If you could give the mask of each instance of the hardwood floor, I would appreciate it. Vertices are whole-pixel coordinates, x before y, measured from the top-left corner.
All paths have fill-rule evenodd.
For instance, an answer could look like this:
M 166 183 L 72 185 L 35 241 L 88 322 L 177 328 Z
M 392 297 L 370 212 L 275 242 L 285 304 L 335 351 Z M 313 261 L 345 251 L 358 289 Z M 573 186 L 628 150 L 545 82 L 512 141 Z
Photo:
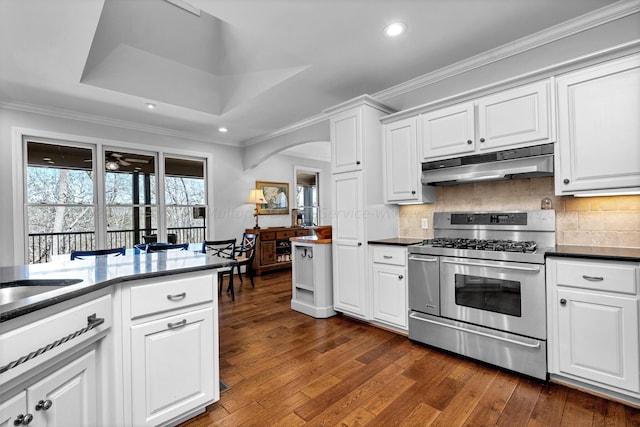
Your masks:
M 236 300 L 232 303 L 226 293 L 220 297 L 220 350 L 221 378 L 232 388 L 221 394 L 220 401 L 210 406 L 207 412 L 185 423 L 181 427 L 228 426 L 396 426 L 619 426 L 640 426 L 640 410 L 555 384 L 539 382 L 417 344 L 403 336 L 341 316 L 324 319 L 315 319 L 290 309 L 291 289 L 290 271 L 257 277 L 254 289 L 246 278 L 241 288 L 236 276 Z

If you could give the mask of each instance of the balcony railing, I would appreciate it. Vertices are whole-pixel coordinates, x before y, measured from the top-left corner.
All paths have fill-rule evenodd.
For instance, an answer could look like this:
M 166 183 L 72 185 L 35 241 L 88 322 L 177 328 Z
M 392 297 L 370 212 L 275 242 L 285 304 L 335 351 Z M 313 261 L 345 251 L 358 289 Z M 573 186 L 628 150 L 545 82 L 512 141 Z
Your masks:
M 95 245 L 95 232 L 57 232 L 55 233 L 33 233 L 28 236 L 29 247 L 28 252 L 29 263 L 39 263 L 52 261 L 52 256 L 68 254 L 73 250 L 91 250 L 98 249 Z M 131 248 L 138 243 L 145 243 L 145 240 L 154 240 L 148 237 L 156 233 L 157 229 L 148 229 L 144 230 L 117 230 L 107 231 L 106 248 L 124 247 Z M 183 227 L 168 228 L 167 232 L 170 237 L 175 236 L 176 243 L 197 243 L 205 240 L 205 226 Z

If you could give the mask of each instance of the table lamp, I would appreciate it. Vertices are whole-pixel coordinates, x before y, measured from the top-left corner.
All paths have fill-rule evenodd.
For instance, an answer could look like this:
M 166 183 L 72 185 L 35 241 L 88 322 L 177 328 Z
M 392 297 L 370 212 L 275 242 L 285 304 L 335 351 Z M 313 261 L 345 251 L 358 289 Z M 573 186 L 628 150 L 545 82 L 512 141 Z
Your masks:
M 266 202 L 262 189 L 251 189 L 248 198 L 246 201 L 247 204 L 255 204 L 256 206 L 254 210 L 255 224 L 254 229 L 260 229 L 258 222 L 258 211 L 257 204 L 265 204 Z

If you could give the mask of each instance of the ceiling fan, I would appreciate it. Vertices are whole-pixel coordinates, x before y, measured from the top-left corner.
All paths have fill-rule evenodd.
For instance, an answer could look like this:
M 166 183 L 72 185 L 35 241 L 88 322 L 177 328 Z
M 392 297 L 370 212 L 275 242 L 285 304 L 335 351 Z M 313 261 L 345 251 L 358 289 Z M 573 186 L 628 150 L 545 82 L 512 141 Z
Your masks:
M 120 166 L 129 166 L 133 163 L 139 163 L 146 164 L 150 161 L 146 159 L 124 157 L 124 155 L 120 153 L 107 151 L 106 153 L 105 169 L 112 171 L 118 170 Z M 91 162 L 91 159 L 88 159 L 84 162 Z

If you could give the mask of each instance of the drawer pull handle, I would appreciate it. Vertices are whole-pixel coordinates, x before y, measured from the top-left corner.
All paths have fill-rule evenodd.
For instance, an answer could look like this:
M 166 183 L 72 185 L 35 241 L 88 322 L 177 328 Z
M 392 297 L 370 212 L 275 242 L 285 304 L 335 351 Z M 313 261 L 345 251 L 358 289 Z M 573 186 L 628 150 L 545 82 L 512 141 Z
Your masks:
M 383 258 L 386 259 L 392 259 L 393 257 L 394 256 L 384 255 Z
M 582 275 L 583 279 L 594 282 L 603 281 L 604 279 L 603 277 L 595 276 Z
M 52 406 L 52 401 L 48 399 L 46 400 L 41 400 L 36 404 L 35 409 L 36 411 L 40 411 L 41 410 L 45 411 L 49 410 Z
M 70 334 L 34 351 L 11 362 L 4 366 L 0 367 L 0 374 L 1 374 L 26 362 L 75 338 L 91 330 L 104 323 L 104 318 L 98 318 L 95 313 L 87 317 L 87 326 L 84 327 Z
M 184 326 L 187 324 L 187 320 L 186 319 L 180 320 L 182 321 L 171 323 L 171 322 L 167 324 L 168 328 L 171 329 L 176 329 Z
M 186 296 L 186 292 L 181 292 L 183 293 L 172 295 L 167 295 L 167 299 L 171 301 L 175 301 L 184 299 Z

